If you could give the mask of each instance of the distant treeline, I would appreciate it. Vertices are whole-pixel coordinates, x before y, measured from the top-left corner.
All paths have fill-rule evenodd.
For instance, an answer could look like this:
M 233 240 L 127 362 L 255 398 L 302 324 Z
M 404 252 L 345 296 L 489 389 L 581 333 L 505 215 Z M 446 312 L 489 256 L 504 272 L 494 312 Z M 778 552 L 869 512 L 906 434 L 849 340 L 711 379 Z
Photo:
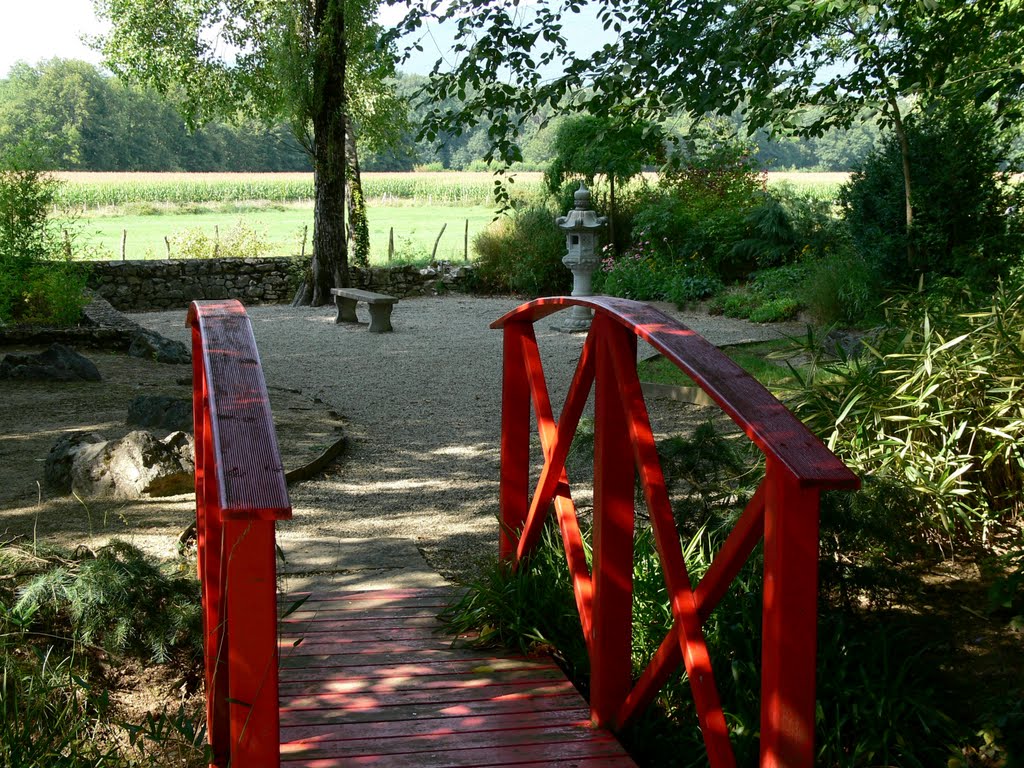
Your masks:
M 231 124 L 212 122 L 191 133 L 170 100 L 156 93 L 125 84 L 89 62 L 55 59 L 33 66 L 17 63 L 0 83 L 0 154 L 5 155 L 24 144 L 44 153 L 37 161 L 57 170 L 114 171 L 309 171 L 311 165 L 285 125 L 269 129 L 250 119 Z M 478 125 L 457 136 L 445 136 L 433 144 L 415 141 L 418 108 L 410 106 L 410 130 L 396 142 L 399 149 L 381 155 L 363 150 L 361 164 L 368 171 L 399 171 L 425 167 L 435 170 L 487 170 L 482 158 L 487 148 L 487 124 Z M 759 157 L 770 169 L 847 170 L 864 156 L 879 136 L 875 125 L 868 123 L 853 130 L 830 133 L 820 139 L 771 141 L 764 134 L 753 137 Z M 551 142 L 558 117 L 546 123 L 541 118 L 526 127 L 523 137 L 523 170 L 543 170 L 551 160 Z M 398 82 L 398 93 L 414 105 L 416 91 L 423 82 L 422 76 L 402 75 Z M 680 133 L 685 124 L 667 127 Z

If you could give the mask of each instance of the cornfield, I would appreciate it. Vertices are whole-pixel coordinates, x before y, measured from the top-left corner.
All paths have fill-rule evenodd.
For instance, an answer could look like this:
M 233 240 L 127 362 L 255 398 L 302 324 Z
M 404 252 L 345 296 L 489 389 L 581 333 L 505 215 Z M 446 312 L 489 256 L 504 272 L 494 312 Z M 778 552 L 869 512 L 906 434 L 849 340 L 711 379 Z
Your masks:
M 58 194 L 58 207 L 67 210 L 81 210 L 140 203 L 181 204 L 263 201 L 286 203 L 307 202 L 313 199 L 313 175 L 309 173 L 114 173 L 62 172 L 55 175 L 63 181 Z M 394 201 L 407 201 L 419 204 L 461 206 L 487 205 L 493 202 L 494 178 L 490 173 L 420 172 L 416 173 L 366 173 L 362 175 L 364 194 L 370 204 Z M 511 186 L 513 193 L 521 197 L 531 196 L 540 191 L 540 173 L 519 173 Z
M 58 206 L 65 210 L 85 210 L 133 204 L 167 204 L 176 205 L 262 201 L 277 203 L 301 203 L 313 200 L 313 177 L 311 173 L 141 173 L 59 172 L 54 175 L 64 182 L 58 191 Z M 426 205 L 459 206 L 493 205 L 495 177 L 487 172 L 380 172 L 362 174 L 365 197 L 371 205 L 398 202 Z M 769 173 L 769 184 L 783 182 L 791 184 L 803 193 L 822 198 L 834 197 L 836 189 L 847 178 L 847 174 Z M 516 173 L 510 189 L 514 197 L 524 199 L 534 198 L 542 193 L 541 173 Z M 647 174 L 649 181 L 656 178 L 655 174 Z

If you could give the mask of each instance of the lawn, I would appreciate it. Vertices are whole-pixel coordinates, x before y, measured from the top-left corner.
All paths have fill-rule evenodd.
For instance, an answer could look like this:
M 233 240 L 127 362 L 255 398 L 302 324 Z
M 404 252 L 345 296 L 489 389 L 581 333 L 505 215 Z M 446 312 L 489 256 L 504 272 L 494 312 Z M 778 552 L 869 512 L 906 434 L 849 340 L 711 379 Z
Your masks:
M 205 206 L 186 212 L 179 209 L 166 213 L 143 215 L 89 215 L 80 217 L 76 223 L 80 242 L 99 248 L 98 258 L 120 258 L 122 233 L 126 231 L 126 259 L 167 258 L 165 238 L 190 229 L 201 229 L 211 240 L 218 228 L 221 236 L 240 222 L 247 228 L 254 229 L 271 245 L 271 255 L 292 255 L 300 253 L 304 228 L 308 226 L 306 254 L 312 249 L 313 212 L 311 204 L 264 206 Z M 438 259 L 463 260 L 466 222 L 469 221 L 469 247 L 472 260 L 472 240 L 494 217 L 493 208 L 482 206 L 377 205 L 368 209 L 371 243 L 371 263 L 382 264 L 387 262 L 389 230 L 393 227 L 396 261 L 426 261 L 443 226 L 447 225 L 437 249 Z

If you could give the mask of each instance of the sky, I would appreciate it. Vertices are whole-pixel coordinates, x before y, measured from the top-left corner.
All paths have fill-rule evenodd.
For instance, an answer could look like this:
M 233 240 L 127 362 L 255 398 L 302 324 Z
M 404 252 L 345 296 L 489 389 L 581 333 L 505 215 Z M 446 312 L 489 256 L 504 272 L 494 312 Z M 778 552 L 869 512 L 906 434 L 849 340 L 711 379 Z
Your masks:
M 91 0 L 0 0 L 4 22 L 0 27 L 0 76 L 6 76 L 12 65 L 21 59 L 31 64 L 54 57 L 83 59 L 98 64 L 101 57 L 81 40 L 83 34 L 96 35 L 105 29 L 95 17 Z
M 104 32 L 105 26 L 95 17 L 92 0 L 0 0 L 4 23 L 0 25 L 0 77 L 5 77 L 14 63 L 21 60 L 33 65 L 53 57 L 82 59 L 98 65 L 102 58 L 83 41 L 83 36 L 93 36 Z M 578 48 L 593 48 L 609 40 L 609 35 L 603 31 L 590 12 L 573 16 L 572 24 L 567 25 L 570 36 Z M 404 71 L 423 74 L 429 71 L 434 61 L 443 55 L 451 40 L 451 35 L 435 29 L 433 35 L 423 39 L 425 51 L 417 55 L 402 67 Z

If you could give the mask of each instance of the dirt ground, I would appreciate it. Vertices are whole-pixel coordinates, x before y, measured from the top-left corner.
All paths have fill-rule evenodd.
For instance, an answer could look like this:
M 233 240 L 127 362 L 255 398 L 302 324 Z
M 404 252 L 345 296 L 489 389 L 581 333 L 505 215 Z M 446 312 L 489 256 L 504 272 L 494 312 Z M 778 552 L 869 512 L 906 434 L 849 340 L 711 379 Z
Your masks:
M 191 366 L 171 365 L 130 357 L 123 353 L 86 349 L 79 350 L 96 364 L 103 378 L 101 382 L 0 381 L 0 542 L 37 540 L 57 545 L 97 545 L 115 535 L 159 556 L 173 556 L 179 534 L 195 519 L 193 495 L 126 501 L 83 500 L 54 494 L 43 482 L 43 470 L 48 451 L 63 434 L 76 430 L 95 431 L 109 439 L 118 438 L 135 428 L 125 423 L 130 402 L 141 394 L 162 394 L 185 398 L 191 397 Z M 325 405 L 296 391 L 271 388 L 269 392 L 286 471 L 310 462 L 342 435 L 342 420 Z M 0 356 L 9 352 L 38 352 L 40 347 L 0 347 Z

